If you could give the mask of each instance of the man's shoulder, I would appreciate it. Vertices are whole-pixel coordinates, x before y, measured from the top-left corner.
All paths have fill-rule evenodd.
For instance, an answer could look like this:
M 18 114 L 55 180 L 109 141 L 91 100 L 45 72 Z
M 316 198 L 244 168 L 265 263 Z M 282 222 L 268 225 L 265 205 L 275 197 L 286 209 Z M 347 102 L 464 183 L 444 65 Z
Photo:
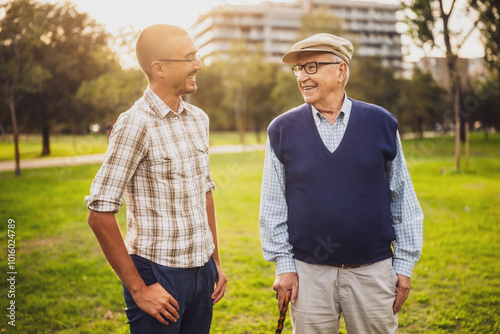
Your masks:
M 195 116 L 197 116 L 208 119 L 209 118 L 207 114 L 200 108 L 194 105 L 190 104 L 186 102 L 183 102 L 184 104 L 185 109 L 187 109 L 189 113 L 190 113 Z
M 117 121 L 126 122 L 138 122 L 143 123 L 149 118 L 150 118 L 154 115 L 149 109 L 149 107 L 142 98 L 135 102 L 135 103 L 131 108 L 126 111 L 122 112 L 118 117 Z
M 297 118 L 301 118 L 307 115 L 306 113 L 311 111 L 311 106 L 308 104 L 303 104 L 299 106 L 291 109 L 276 117 L 269 125 L 268 130 L 271 130 L 285 126 L 292 122 L 297 120 Z
M 374 115 L 382 116 L 383 117 L 387 117 L 394 120 L 395 121 L 397 121 L 395 116 L 390 112 L 386 109 L 378 105 L 365 102 L 356 100 L 351 98 L 348 99 L 352 102 L 352 109 L 350 110 L 363 110 L 371 113 Z
M 135 131 L 146 131 L 148 122 L 154 121 L 156 115 L 151 111 L 147 103 L 141 98 L 129 109 L 121 113 L 117 118 L 115 124 L 113 127 L 114 131 L 119 128 L 126 129 L 135 129 Z

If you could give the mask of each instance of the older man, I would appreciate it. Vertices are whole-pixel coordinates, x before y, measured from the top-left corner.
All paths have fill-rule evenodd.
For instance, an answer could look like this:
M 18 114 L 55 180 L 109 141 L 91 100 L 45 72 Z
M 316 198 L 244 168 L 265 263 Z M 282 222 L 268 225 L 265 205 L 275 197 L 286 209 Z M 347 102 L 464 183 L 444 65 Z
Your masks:
M 395 117 L 381 107 L 348 98 L 345 91 L 354 46 L 347 40 L 330 34 L 318 34 L 296 43 L 283 57 L 283 62 L 293 65 L 292 70 L 305 103 L 276 118 L 269 127 L 261 197 L 260 226 L 263 252 L 266 260 L 276 262 L 276 277 L 273 289 L 277 292 L 280 306 L 287 290 L 292 289 L 291 319 L 295 334 L 338 333 L 340 315 L 343 314 L 348 333 L 396 333 L 398 325 L 397 314 L 409 295 L 411 271 L 421 255 L 423 220 L 423 214 L 416 197 L 404 159 Z
M 108 261 L 122 281 L 131 333 L 209 333 L 213 307 L 224 295 L 226 279 L 219 262 L 213 197 L 211 191 L 215 186 L 210 174 L 208 155 L 208 117 L 201 109 L 183 102 L 181 95 L 193 93 L 197 90 L 196 75 L 203 67 L 194 42 L 185 30 L 171 25 L 154 25 L 143 30 L 137 39 L 136 48 L 137 59 L 150 84 L 143 95 L 129 111 L 120 115 L 113 129 L 104 162 L 92 184 L 90 194 L 85 198 L 90 211 L 88 221 L 94 232 Z M 123 203 L 123 194 L 127 203 L 127 233 L 124 241 L 114 216 Z

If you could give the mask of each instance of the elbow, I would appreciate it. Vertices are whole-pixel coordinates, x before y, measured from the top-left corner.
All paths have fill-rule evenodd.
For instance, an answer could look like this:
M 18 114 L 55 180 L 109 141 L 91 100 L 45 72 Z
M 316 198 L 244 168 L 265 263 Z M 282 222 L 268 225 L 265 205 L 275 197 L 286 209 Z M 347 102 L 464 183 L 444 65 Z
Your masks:
M 87 218 L 87 222 L 90 227 L 91 227 L 93 231 L 96 225 L 97 225 L 97 221 L 98 213 L 92 210 L 89 210 L 89 213 Z
M 112 212 L 99 212 L 91 210 L 89 210 L 89 216 L 88 214 L 87 222 L 93 231 L 96 232 L 96 230 L 102 227 L 108 221 L 114 220 L 114 213 Z
M 107 222 L 115 221 L 114 218 L 114 212 L 101 212 L 90 210 L 89 211 L 87 221 L 90 227 L 95 231 L 95 229 L 103 225 L 106 225 Z

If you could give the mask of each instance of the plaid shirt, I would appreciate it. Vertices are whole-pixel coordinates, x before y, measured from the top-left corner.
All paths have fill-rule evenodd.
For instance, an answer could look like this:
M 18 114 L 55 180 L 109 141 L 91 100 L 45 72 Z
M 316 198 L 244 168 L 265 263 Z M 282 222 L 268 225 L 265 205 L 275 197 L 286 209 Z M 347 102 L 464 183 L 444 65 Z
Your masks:
M 396 239 L 393 243 L 394 249 L 394 258 L 393 265 L 396 273 L 410 277 L 415 264 L 420 257 L 423 237 L 423 214 L 416 196 L 404 158 L 400 138 L 398 133 L 397 138 L 397 156 L 391 161 L 387 162 L 387 173 L 390 189 L 391 212 L 395 229 Z M 276 275 L 288 272 L 296 272 L 292 251 L 292 247 L 288 241 L 287 217 L 288 213 L 285 191 L 285 168 L 276 156 L 268 139 L 267 143 L 261 194 L 260 217 L 260 231 L 264 256 L 266 260 L 276 262 Z M 331 152 L 335 151 L 343 138 L 350 116 L 352 104 L 344 94 L 344 102 L 333 126 L 316 108 L 312 107 L 313 116 L 320 135 L 324 143 Z
M 206 192 L 214 189 L 215 185 L 210 174 L 208 152 L 208 116 L 200 109 L 186 103 L 181 100 L 178 113 L 173 112 L 148 86 L 143 96 L 131 109 L 120 115 L 114 127 L 109 140 L 109 145 L 104 161 L 91 186 L 90 195 L 85 197 L 88 209 L 99 212 L 117 212 L 123 203 L 123 195 L 127 204 L 127 229 L 125 243 L 129 253 L 141 256 L 161 265 L 179 268 L 188 268 L 201 266 L 209 260 L 214 250 L 213 238 L 208 223 L 206 208 Z

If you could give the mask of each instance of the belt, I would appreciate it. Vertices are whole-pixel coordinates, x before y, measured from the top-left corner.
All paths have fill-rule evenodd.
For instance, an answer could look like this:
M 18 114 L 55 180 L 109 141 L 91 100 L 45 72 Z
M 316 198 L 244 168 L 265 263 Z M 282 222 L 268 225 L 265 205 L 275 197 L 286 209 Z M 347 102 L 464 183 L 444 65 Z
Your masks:
M 358 268 L 362 266 L 362 264 L 329 264 L 327 265 L 331 266 L 344 269 L 351 269 Z

